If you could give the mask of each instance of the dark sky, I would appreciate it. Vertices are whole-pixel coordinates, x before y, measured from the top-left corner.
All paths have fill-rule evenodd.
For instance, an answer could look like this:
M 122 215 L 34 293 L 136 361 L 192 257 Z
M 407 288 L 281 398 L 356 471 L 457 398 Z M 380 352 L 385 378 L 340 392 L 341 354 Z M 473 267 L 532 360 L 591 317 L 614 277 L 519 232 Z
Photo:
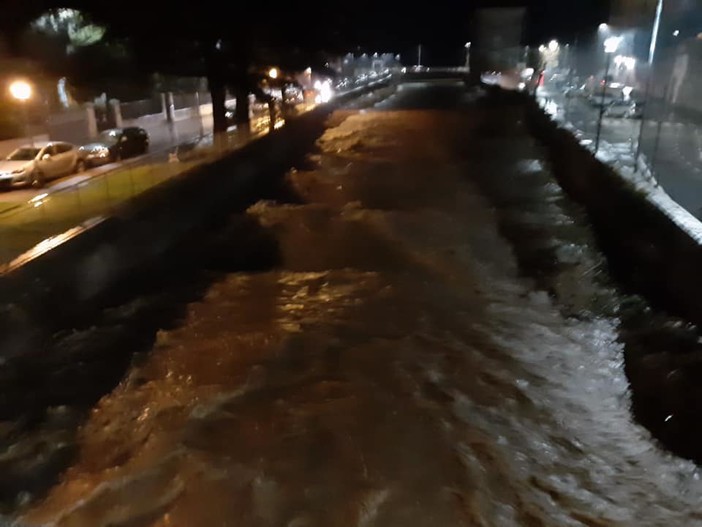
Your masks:
M 386 0 L 373 2 L 356 2 L 354 11 L 364 29 L 359 34 L 359 44 L 364 43 L 363 51 L 398 51 L 416 60 L 417 44 L 421 41 L 424 46 L 424 63 L 453 64 L 460 62 L 463 52 L 463 44 L 471 38 L 471 15 L 477 7 L 528 6 L 529 13 L 525 37 L 527 44 L 538 44 L 556 38 L 571 42 L 577 32 L 589 32 L 608 19 L 609 0 L 527 0 L 523 1 L 477 0 L 437 0 L 417 2 L 395 2 Z
M 300 35 L 308 35 L 312 46 L 323 40 L 321 34 L 325 32 L 336 35 L 337 47 L 362 52 L 390 52 L 401 53 L 406 64 L 416 60 L 417 44 L 424 44 L 424 64 L 440 64 L 455 65 L 463 62 L 465 54 L 464 44 L 471 39 L 471 17 L 478 7 L 527 6 L 529 12 L 524 44 L 540 44 L 554 38 L 571 42 L 576 32 L 587 33 L 595 29 L 599 23 L 608 19 L 609 0 L 475 0 L 348 0 L 341 2 L 326 0 L 306 0 L 298 4 L 288 3 L 281 11 L 276 10 L 276 3 L 252 4 L 243 9 L 240 2 L 224 2 L 212 0 L 153 0 L 149 2 L 149 13 L 156 14 L 159 22 L 148 28 L 155 39 L 161 39 L 159 31 L 155 29 L 170 16 L 187 19 L 187 13 L 198 15 L 213 13 L 221 27 L 220 31 L 236 32 L 235 23 L 246 23 L 251 16 L 264 19 L 278 17 L 282 20 L 272 20 L 271 31 L 280 31 L 280 21 L 287 21 L 290 31 L 297 32 L 296 41 Z M 5 0 L 19 12 L 26 11 L 40 13 L 42 9 L 61 5 L 92 9 L 98 4 L 110 7 L 104 11 L 108 17 L 135 16 L 129 6 L 140 5 L 137 0 L 124 1 L 120 3 L 125 9 L 114 9 L 114 3 L 107 0 Z M 14 15 L 5 18 L 10 25 L 16 24 Z M 208 11 L 201 3 L 213 6 Z M 208 16 L 197 16 L 206 22 Z

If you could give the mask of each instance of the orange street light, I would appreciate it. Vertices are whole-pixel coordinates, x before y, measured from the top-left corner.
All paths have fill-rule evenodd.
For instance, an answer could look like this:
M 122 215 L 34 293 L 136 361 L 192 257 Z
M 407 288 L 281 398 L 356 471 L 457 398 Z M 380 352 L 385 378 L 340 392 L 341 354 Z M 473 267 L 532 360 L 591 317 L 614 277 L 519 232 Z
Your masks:
M 9 89 L 11 96 L 19 101 L 24 102 L 30 99 L 32 95 L 33 90 L 31 84 L 26 81 L 22 80 L 15 80 L 9 85 Z
M 34 135 L 31 131 L 27 108 L 27 104 L 33 93 L 32 85 L 28 82 L 24 80 L 19 79 L 11 82 L 9 86 L 9 91 L 12 97 L 21 103 L 24 120 L 25 132 L 28 137 L 29 137 L 31 145 L 34 146 Z

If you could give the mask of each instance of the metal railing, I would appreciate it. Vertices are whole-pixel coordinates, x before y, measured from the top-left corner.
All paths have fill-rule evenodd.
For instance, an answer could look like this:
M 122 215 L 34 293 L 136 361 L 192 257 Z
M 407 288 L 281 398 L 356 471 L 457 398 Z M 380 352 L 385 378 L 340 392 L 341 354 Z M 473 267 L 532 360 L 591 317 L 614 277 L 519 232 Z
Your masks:
M 225 140 L 214 144 L 212 133 L 191 137 L 177 144 L 122 163 L 114 167 L 104 167 L 88 173 L 72 184 L 53 186 L 26 202 L 0 212 L 0 264 L 11 265 L 16 258 L 26 259 L 29 255 L 25 253 L 39 244 L 52 247 L 52 238 L 86 222 L 94 222 L 112 215 L 119 206 L 148 190 L 199 165 L 208 164 L 268 133 L 270 126 L 269 112 L 265 111 L 253 116 L 251 131 L 244 140 L 235 129 L 228 132 Z M 314 106 L 307 106 L 300 110 L 307 111 Z M 282 119 L 275 127 L 284 125 Z

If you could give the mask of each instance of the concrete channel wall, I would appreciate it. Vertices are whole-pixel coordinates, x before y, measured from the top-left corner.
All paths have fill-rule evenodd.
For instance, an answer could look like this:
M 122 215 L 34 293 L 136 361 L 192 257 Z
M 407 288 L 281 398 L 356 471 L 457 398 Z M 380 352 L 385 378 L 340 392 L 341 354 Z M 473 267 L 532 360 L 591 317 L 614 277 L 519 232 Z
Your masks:
M 36 342 L 32 334 L 48 321 L 60 326 L 61 320 L 80 319 L 82 315 L 100 307 L 104 293 L 134 275 L 147 273 L 150 265 L 167 254 L 185 238 L 205 229 L 218 217 L 257 201 L 267 188 L 276 183 L 295 160 L 307 152 L 324 130 L 326 119 L 335 108 L 335 103 L 319 107 L 289 122 L 286 126 L 251 143 L 230 155 L 211 164 L 200 166 L 185 174 L 151 189 L 140 195 L 116 215 L 75 229 L 66 235 L 66 240 L 54 248 L 0 276 L 0 354 L 0 360 L 29 352 L 27 343 Z M 383 86 L 379 84 L 338 99 L 338 103 Z
M 614 275 L 633 292 L 642 294 L 654 303 L 695 323 L 702 324 L 702 245 L 696 235 L 671 213 L 645 193 L 637 189 L 613 169 L 599 161 L 568 131 L 561 128 L 546 115 L 534 100 L 522 95 L 502 92 L 493 95 L 504 102 L 524 105 L 527 124 L 535 135 L 547 148 L 559 183 L 572 199 L 585 208 Z

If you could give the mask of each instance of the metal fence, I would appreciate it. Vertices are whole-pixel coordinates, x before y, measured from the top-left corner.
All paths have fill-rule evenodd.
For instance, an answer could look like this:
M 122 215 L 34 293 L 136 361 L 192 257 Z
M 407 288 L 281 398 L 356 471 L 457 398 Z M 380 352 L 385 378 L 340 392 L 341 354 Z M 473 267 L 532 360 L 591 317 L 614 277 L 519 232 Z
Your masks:
M 580 35 L 572 43 L 545 43 L 540 47 L 545 68 L 544 84 L 541 90 L 542 100 L 572 126 L 585 142 L 592 141 L 593 150 L 599 136 L 600 147 L 613 152 L 641 174 L 652 174 L 655 180 L 670 196 L 698 219 L 702 218 L 702 69 L 702 3 L 679 0 L 655 0 L 651 2 L 620 2 L 611 21 Z

